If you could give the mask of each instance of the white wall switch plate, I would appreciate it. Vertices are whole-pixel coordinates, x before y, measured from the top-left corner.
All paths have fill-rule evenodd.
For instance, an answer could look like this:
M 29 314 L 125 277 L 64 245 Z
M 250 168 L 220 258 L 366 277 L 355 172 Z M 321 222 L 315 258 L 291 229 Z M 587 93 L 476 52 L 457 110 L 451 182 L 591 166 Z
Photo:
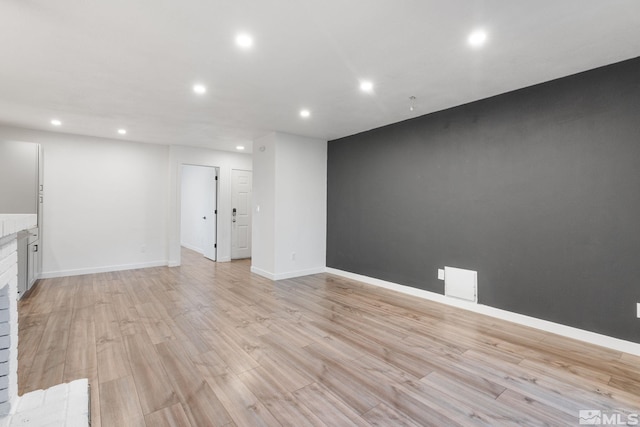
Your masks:
M 445 280 L 445 270 L 443 269 L 438 269 L 438 279 L 441 280 Z
M 640 318 L 640 303 L 637 303 L 637 317 Z

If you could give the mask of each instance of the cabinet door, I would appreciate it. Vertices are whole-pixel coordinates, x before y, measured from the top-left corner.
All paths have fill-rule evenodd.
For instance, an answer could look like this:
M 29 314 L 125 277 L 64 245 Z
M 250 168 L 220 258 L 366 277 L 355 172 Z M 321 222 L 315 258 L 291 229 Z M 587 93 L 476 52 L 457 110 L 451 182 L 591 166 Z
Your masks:
M 35 281 L 37 277 L 38 273 L 38 266 L 40 254 L 39 249 L 39 240 L 28 245 L 28 252 L 27 275 L 27 290 L 31 288 Z

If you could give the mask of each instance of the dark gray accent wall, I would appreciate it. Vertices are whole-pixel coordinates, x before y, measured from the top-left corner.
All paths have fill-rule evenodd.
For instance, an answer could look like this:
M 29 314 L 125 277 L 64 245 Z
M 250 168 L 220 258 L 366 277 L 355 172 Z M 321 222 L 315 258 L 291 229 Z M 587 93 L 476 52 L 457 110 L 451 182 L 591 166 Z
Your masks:
M 640 301 L 640 58 L 630 60 L 329 142 L 328 149 L 328 215 L 327 266 L 443 294 L 443 282 L 437 279 L 437 270 L 445 265 L 478 271 L 479 303 L 640 343 L 640 319 L 636 319 L 636 303 Z

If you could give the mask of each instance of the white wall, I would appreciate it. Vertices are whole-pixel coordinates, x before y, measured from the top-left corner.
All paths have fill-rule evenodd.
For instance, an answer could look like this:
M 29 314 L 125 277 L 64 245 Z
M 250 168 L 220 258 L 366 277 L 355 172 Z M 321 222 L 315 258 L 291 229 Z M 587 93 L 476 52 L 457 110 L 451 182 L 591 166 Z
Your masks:
M 253 186 L 252 203 L 253 207 L 252 224 L 252 271 L 270 278 L 275 272 L 275 190 L 276 165 L 275 161 L 276 143 L 276 135 L 272 133 L 254 141 L 253 164 Z
M 278 279 L 323 271 L 325 266 L 326 238 L 326 141 L 276 133 L 257 141 L 255 159 L 251 155 L 180 146 L 168 146 L 80 136 L 0 126 L 0 139 L 42 143 L 44 152 L 44 209 L 42 243 L 43 251 L 43 276 L 50 277 L 162 265 L 180 265 L 180 231 L 181 165 L 197 165 L 217 167 L 219 175 L 217 233 L 218 261 L 229 261 L 231 257 L 231 169 L 253 170 L 254 245 L 252 269 L 268 277 Z M 258 204 L 262 211 L 254 212 Z M 259 152 L 261 144 L 267 148 Z M 290 259 L 295 251 L 296 259 Z
M 42 245 L 43 251 L 43 277 L 52 277 L 167 264 L 168 162 L 170 148 L 166 146 L 88 137 L 0 126 L 0 139 L 42 143 L 44 155 L 44 193 Z
M 186 164 L 218 167 L 218 187 L 217 249 L 217 261 L 231 261 L 231 169 L 252 170 L 252 160 L 251 155 L 175 145 L 170 147 L 169 174 L 169 214 L 168 234 L 169 266 L 175 266 L 180 265 L 180 230 L 181 216 L 179 207 L 181 198 L 181 177 L 180 168 Z
M 326 260 L 326 189 L 327 141 L 280 133 L 274 133 L 254 142 L 254 248 L 251 271 L 273 279 L 280 279 L 317 273 L 324 271 Z M 263 152 L 259 147 L 265 147 Z
M 138 143 L 113 139 L 104 139 L 59 133 L 0 126 L 0 139 L 42 143 L 44 154 L 44 210 L 42 239 L 43 257 L 43 277 L 51 277 L 163 265 L 180 265 L 180 167 L 185 164 L 219 167 L 218 216 L 218 261 L 230 261 L 231 246 L 231 169 L 252 170 L 252 155 L 188 147 Z
M 204 254 L 204 249 L 207 242 L 206 235 L 208 231 L 207 223 L 202 217 L 209 216 L 208 220 L 214 220 L 213 212 L 209 212 L 210 208 L 210 198 L 214 197 L 215 193 L 215 180 L 216 170 L 212 167 L 208 167 L 188 165 L 182 166 L 181 180 L 181 245 L 198 252 Z

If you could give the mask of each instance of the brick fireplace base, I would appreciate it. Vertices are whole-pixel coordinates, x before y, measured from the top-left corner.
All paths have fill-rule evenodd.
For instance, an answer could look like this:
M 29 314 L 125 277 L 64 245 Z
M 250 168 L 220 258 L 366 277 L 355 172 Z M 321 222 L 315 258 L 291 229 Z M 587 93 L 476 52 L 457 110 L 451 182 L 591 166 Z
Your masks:
M 81 379 L 68 383 L 60 384 L 45 390 L 37 390 L 23 395 L 17 398 L 16 411 L 0 421 L 0 427 L 88 427 L 90 423 L 88 379 Z

